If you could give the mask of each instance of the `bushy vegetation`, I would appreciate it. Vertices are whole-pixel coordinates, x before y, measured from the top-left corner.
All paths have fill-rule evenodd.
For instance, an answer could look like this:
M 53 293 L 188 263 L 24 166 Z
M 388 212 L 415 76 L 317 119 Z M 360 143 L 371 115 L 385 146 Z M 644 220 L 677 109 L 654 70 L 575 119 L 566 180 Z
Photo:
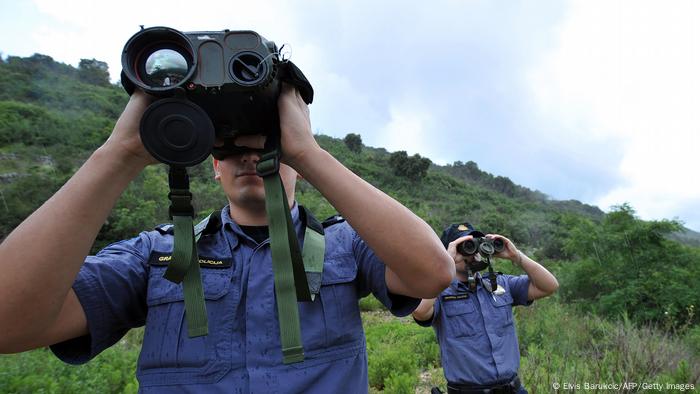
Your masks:
M 344 141 L 345 144 L 350 151 L 357 153 L 361 152 L 363 145 L 360 134 L 350 133 L 345 136 Z
M 516 310 L 522 357 L 521 375 L 530 392 L 550 392 L 553 382 L 651 381 L 698 384 L 700 363 L 700 321 L 697 309 L 700 304 L 700 234 L 684 230 L 678 221 L 641 221 L 629 205 L 623 204 L 608 213 L 577 201 L 553 201 L 542 193 L 515 184 L 508 178 L 483 172 L 473 160 L 440 167 L 419 156 L 364 146 L 358 134 L 348 134 L 344 140 L 317 134 L 319 144 L 357 174 L 410 208 L 429 223 L 438 234 L 449 223 L 467 220 L 486 231 L 505 235 L 555 273 L 561 284 L 559 297 Z M 128 97 L 121 87 L 109 84 L 105 63 L 84 59 L 78 69 L 52 61 L 50 57 L 38 54 L 31 57 L 0 59 L 0 240 L 60 188 L 109 134 Z M 432 330 L 419 327 L 409 318 L 393 319 L 372 296 L 360 300 L 367 337 L 371 390 L 395 393 L 428 392 L 431 385 L 444 385 L 437 346 Z M 136 392 L 134 372 L 142 331 L 134 330 L 124 340 L 83 367 L 66 366 L 43 349 L 19 355 L 0 356 L 0 392 Z M 116 240 L 128 238 L 167 220 L 167 169 L 163 166 L 151 166 L 141 173 L 122 196 L 99 233 L 94 251 Z M 196 213 L 199 219 L 226 204 L 225 195 L 213 180 L 210 160 L 189 169 Z M 297 185 L 297 199 L 322 219 L 336 213 L 332 206 L 304 180 Z M 498 269 L 516 274 L 514 267 L 499 264 Z
M 624 314 L 616 319 L 605 319 L 592 313 L 582 312 L 568 305 L 547 299 L 527 308 L 517 308 L 517 320 L 521 351 L 521 375 L 525 384 L 535 392 L 550 392 L 554 383 L 583 383 L 657 382 L 663 384 L 693 384 L 697 388 L 700 383 L 700 352 L 690 345 L 696 333 L 687 329 L 675 330 L 659 325 L 644 324 L 636 325 Z M 662 392 L 679 392 L 666 389 Z
M 36 350 L 14 355 L 0 355 L 0 392 L 18 394 L 51 393 L 61 394 L 86 393 L 114 393 L 135 394 L 138 390 L 138 383 L 135 376 L 136 365 L 143 335 L 143 329 L 133 330 L 121 341 L 110 348 L 88 363 L 78 366 L 67 365 L 55 357 L 48 348 Z
M 431 162 L 428 158 L 424 158 L 417 154 L 409 157 L 406 151 L 399 151 L 392 153 L 389 157 L 389 164 L 393 171 L 394 175 L 416 181 L 423 179 L 426 175 Z
M 535 393 L 552 392 L 553 383 L 657 382 L 661 384 L 700 384 L 700 331 L 697 326 L 680 330 L 670 330 L 661 326 L 637 325 L 623 316 L 619 319 L 605 319 L 593 314 L 580 311 L 555 299 L 536 302 L 533 306 L 516 308 L 516 320 L 521 352 L 521 378 L 529 391 Z M 124 339 L 89 363 L 77 367 L 63 364 L 45 348 L 21 354 L 0 356 L 0 392 L 7 393 L 105 393 L 134 393 L 138 388 L 134 373 L 143 331 L 139 329 L 130 332 Z M 445 387 L 438 346 L 431 328 L 423 328 L 414 323 L 410 317 L 398 319 L 379 307 L 375 310 L 363 312 L 363 321 L 367 339 L 370 391 L 390 393 L 428 393 L 432 386 Z M 678 390 L 662 390 L 662 392 L 678 392 Z M 370 303 L 379 303 L 370 296 Z
M 561 294 L 565 301 L 580 304 L 584 310 L 594 312 L 603 316 L 616 317 L 626 314 L 636 323 L 666 324 L 673 328 L 685 323 L 696 324 L 700 321 L 693 311 L 700 303 L 700 292 L 697 284 L 700 283 L 700 249 L 681 245 L 665 236 L 679 229 L 680 225 L 672 221 L 642 221 L 634 216 L 634 211 L 629 205 L 621 205 L 606 215 L 599 224 L 581 217 L 567 217 L 567 231 L 563 234 L 563 251 L 570 261 L 562 265 L 561 280 L 567 285 L 562 287 Z

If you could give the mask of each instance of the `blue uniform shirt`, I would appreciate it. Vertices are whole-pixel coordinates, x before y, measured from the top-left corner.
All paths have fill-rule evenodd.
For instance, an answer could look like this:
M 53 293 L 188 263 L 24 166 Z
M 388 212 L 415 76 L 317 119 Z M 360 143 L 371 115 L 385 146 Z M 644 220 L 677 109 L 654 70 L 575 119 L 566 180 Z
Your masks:
M 73 286 L 87 317 L 89 335 L 53 345 L 52 350 L 61 360 L 76 364 L 86 362 L 117 341 L 131 328 L 145 325 L 144 341 L 136 368 L 141 392 L 272 393 L 359 393 L 368 391 L 366 344 L 357 300 L 371 292 L 395 315 L 404 316 L 414 310 L 420 300 L 389 294 L 385 280 L 385 266 L 350 226 L 344 222 L 325 228 L 326 248 L 321 290 L 314 302 L 299 302 L 301 331 L 305 355 L 304 362 L 284 365 L 282 358 L 269 240 L 258 244 L 242 232 L 239 226 L 233 222 L 226 207 L 222 212 L 222 225 L 218 232 L 203 236 L 197 244 L 209 324 L 209 335 L 189 339 L 184 314 L 184 299 L 181 285 L 171 283 L 162 277 L 173 249 L 173 236 L 162 231 L 143 232 L 138 237 L 110 245 L 94 256 L 88 256 Z M 304 231 L 296 204 L 291 213 L 301 243 Z
M 497 275 L 497 283 L 505 289 L 505 293 L 499 296 L 491 293 L 480 284 L 481 275 L 477 274 L 477 292 L 470 292 L 467 285 L 456 279 L 435 299 L 433 319 L 427 323 L 433 325 L 440 347 L 442 364 L 446 379 L 449 383 L 488 385 L 504 382 L 512 378 L 518 371 L 520 359 L 517 337 L 513 319 L 512 306 L 531 304 L 527 299 L 529 280 L 528 276 Z

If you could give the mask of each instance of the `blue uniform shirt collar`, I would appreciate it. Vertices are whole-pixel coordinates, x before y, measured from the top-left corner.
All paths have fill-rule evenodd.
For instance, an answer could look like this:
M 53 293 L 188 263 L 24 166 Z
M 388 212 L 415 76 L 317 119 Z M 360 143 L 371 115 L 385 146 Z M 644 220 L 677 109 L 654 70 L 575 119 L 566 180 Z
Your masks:
M 243 232 L 238 224 L 231 218 L 230 213 L 230 205 L 226 205 L 221 212 L 221 217 L 222 223 L 224 230 L 227 228 L 231 230 L 236 236 L 231 240 L 231 249 L 235 248 L 238 243 L 239 237 L 247 237 L 247 235 Z M 295 200 L 290 210 L 292 221 L 294 223 L 295 229 L 299 229 L 301 224 L 299 218 L 299 206 Z
M 469 290 L 468 285 L 466 282 L 462 282 L 459 278 L 455 278 L 451 284 L 451 287 L 456 291 L 460 290 L 464 290 L 468 291 Z M 487 275 L 486 277 L 482 276 L 481 272 L 478 272 L 475 274 L 476 278 L 477 290 L 478 290 L 480 286 L 485 288 L 483 285 L 483 281 L 489 280 Z

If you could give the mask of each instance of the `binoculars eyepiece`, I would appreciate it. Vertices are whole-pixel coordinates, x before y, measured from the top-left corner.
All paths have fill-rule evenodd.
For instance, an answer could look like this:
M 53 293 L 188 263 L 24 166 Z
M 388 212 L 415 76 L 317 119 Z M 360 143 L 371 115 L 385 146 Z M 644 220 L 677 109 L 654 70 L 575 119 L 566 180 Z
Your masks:
M 505 243 L 501 238 L 490 239 L 483 237 L 478 237 L 463 242 L 457 246 L 457 251 L 464 256 L 469 256 L 478 253 L 490 256 L 494 254 L 499 253 L 505 249 Z

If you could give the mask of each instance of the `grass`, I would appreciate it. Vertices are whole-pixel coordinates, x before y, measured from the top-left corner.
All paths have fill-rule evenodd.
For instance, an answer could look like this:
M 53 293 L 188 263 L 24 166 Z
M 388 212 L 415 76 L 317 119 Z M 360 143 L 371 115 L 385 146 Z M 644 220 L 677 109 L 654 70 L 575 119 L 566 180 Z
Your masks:
M 579 392 L 587 392 L 584 384 L 636 383 L 641 386 L 629 390 L 594 390 L 598 392 L 674 392 L 691 391 L 687 385 L 700 386 L 700 327 L 686 327 L 681 331 L 670 331 L 650 326 L 636 326 L 623 316 L 615 322 L 580 312 L 571 306 L 562 304 L 555 299 L 546 299 L 526 308 L 516 308 L 516 320 L 521 350 L 521 379 L 530 393 L 552 393 L 553 383 L 579 385 Z M 432 329 L 420 327 L 410 317 L 396 318 L 391 315 L 371 296 L 360 301 L 367 340 L 370 393 L 414 393 L 427 394 L 433 386 L 445 387 L 438 346 Z M 47 348 L 19 354 L 0 356 L 0 393 L 136 393 L 138 386 L 134 374 L 143 333 L 142 329 L 130 331 L 124 339 L 89 363 L 81 366 L 70 366 L 56 359 Z M 641 389 L 642 383 L 659 385 Z

